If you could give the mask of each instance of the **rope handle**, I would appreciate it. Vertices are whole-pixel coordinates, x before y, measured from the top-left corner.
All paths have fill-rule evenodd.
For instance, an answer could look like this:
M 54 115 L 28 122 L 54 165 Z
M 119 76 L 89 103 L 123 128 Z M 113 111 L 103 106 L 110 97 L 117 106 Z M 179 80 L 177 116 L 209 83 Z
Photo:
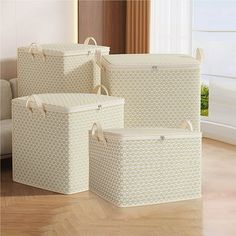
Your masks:
M 31 43 L 29 47 L 29 51 L 28 49 L 29 53 L 32 53 L 33 50 L 35 50 L 35 52 L 41 52 L 43 50 L 41 46 L 39 44 L 35 43 Z
M 94 59 L 97 65 L 102 69 L 103 69 L 102 66 L 101 60 L 102 58 L 102 54 L 101 50 L 95 50 Z
M 99 142 L 103 142 L 105 145 L 107 141 L 106 140 L 104 136 L 104 135 L 101 125 L 98 123 L 94 123 L 92 127 L 91 133 L 93 138 L 97 139 Z
M 26 102 L 26 105 L 25 105 L 27 109 L 29 109 L 32 113 L 33 111 L 31 106 L 30 105 L 30 101 L 31 103 L 33 99 L 33 102 L 35 102 L 37 107 L 38 107 L 39 110 L 41 110 L 45 117 L 46 113 L 46 111 L 43 106 L 41 99 L 40 100 L 39 96 L 35 95 L 30 95 L 32 96 L 28 96 L 28 98 Z
M 190 120 L 186 120 L 181 124 L 181 128 L 191 130 L 189 131 L 193 132 L 193 126 Z
M 96 42 L 95 38 L 91 37 L 87 37 L 84 42 L 85 45 L 89 45 L 89 42 L 92 41 L 93 41 L 94 45 L 97 46 L 97 42 Z
M 101 94 L 101 89 L 103 89 L 108 97 L 109 95 L 109 93 L 107 88 L 103 85 L 98 85 L 93 88 L 93 92 L 91 93 L 97 94 Z
M 201 48 L 197 48 L 195 53 L 195 57 L 197 61 L 198 60 L 201 64 L 204 58 L 204 50 Z
M 39 45 L 35 43 L 31 43 L 30 47 L 29 45 L 29 49 L 28 51 L 32 56 L 33 60 L 35 56 L 35 54 L 41 55 L 44 61 L 46 60 L 46 56 L 43 51 L 43 48 Z

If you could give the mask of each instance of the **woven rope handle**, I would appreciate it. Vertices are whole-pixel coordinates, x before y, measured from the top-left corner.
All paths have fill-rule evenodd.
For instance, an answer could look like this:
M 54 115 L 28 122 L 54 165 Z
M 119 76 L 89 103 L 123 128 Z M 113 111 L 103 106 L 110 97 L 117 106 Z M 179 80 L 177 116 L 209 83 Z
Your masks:
M 96 41 L 93 37 L 89 37 L 85 39 L 84 43 L 85 45 L 89 45 L 89 42 L 92 41 L 93 41 L 94 45 L 97 46 L 97 42 Z
M 195 57 L 201 64 L 204 58 L 204 50 L 202 48 L 197 48 L 196 50 Z
M 101 69 L 103 69 L 101 61 L 102 57 L 102 53 L 101 50 L 95 50 L 94 59 L 96 63 L 100 68 Z
M 32 43 L 29 47 L 28 53 L 29 51 L 30 55 L 31 53 L 33 60 L 35 56 L 35 54 L 41 55 L 41 56 L 43 59 L 44 62 L 46 59 L 46 55 L 45 55 L 41 46 L 35 43 Z
M 192 133 L 193 130 L 193 126 L 191 122 L 192 121 L 186 120 L 181 124 L 181 128 L 190 130 Z
M 100 142 L 100 141 L 104 143 L 105 145 L 106 143 L 106 139 L 105 139 L 101 125 L 98 123 L 94 123 L 92 127 L 91 133 L 92 131 L 92 137 L 96 139 Z
M 107 89 L 104 85 L 98 85 L 94 87 L 93 92 L 95 94 L 99 94 L 100 96 L 101 92 L 101 89 L 103 89 L 108 97 L 109 95 L 109 93 Z
M 26 108 L 30 110 L 32 113 L 33 111 L 31 106 L 30 108 L 30 102 L 32 101 L 36 103 L 36 105 L 40 111 L 42 111 L 45 116 L 46 112 L 43 106 L 41 99 L 36 95 L 32 95 L 30 96 L 29 96 L 26 102 Z

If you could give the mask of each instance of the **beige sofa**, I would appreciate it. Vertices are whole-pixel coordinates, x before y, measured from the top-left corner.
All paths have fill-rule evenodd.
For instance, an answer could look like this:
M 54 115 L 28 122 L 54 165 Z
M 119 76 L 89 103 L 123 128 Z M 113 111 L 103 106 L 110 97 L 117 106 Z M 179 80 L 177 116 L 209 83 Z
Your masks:
M 1 124 L 0 127 L 0 138 L 1 146 L 0 151 L 1 155 L 1 159 L 11 157 L 12 149 L 12 130 L 11 109 L 11 100 L 16 97 L 17 97 L 17 79 L 12 79 L 9 81 L 0 79 L 1 100 L 0 113 L 1 121 L 0 119 Z

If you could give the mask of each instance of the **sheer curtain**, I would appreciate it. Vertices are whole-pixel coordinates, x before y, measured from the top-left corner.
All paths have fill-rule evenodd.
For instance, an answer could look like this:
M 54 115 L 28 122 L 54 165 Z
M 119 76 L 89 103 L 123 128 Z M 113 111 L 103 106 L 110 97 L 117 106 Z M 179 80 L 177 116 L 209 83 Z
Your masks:
M 191 36 L 192 34 L 192 0 L 151 0 L 151 16 L 150 39 L 150 53 L 180 53 L 191 54 L 192 50 Z

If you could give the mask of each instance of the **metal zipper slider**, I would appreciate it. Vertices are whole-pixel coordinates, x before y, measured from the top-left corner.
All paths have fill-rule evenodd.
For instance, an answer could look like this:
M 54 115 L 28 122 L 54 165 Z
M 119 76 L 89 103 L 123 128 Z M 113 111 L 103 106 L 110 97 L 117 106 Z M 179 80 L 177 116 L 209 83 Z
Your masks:
M 153 67 L 152 65 L 152 69 L 156 71 L 158 71 L 158 66 L 154 65 Z
M 98 105 L 98 108 L 96 109 L 101 110 L 102 109 L 102 105 Z
M 165 140 L 165 136 L 161 135 L 163 136 L 160 136 L 161 141 L 162 140 Z

